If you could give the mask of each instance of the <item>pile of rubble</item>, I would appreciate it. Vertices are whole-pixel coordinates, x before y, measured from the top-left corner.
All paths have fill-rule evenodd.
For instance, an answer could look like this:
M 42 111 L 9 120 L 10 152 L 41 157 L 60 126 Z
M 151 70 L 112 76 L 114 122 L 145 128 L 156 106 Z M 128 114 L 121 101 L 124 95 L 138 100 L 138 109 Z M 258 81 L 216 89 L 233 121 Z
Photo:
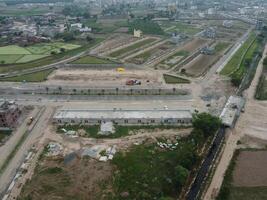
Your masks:
M 157 142 L 157 144 L 160 148 L 164 149 L 175 150 L 177 147 L 179 143 L 177 142 L 173 144 L 174 143 L 167 143 L 161 142 Z
M 47 151 L 46 155 L 49 156 L 57 156 L 63 154 L 63 148 L 61 144 L 54 142 L 50 142 L 47 146 Z
M 104 145 L 95 145 L 95 146 L 88 148 L 84 148 L 83 152 L 82 153 L 82 157 L 87 156 L 91 157 L 92 158 L 96 159 L 100 161 L 105 162 L 109 160 L 112 160 L 114 156 L 116 153 L 116 146 L 109 147 Z

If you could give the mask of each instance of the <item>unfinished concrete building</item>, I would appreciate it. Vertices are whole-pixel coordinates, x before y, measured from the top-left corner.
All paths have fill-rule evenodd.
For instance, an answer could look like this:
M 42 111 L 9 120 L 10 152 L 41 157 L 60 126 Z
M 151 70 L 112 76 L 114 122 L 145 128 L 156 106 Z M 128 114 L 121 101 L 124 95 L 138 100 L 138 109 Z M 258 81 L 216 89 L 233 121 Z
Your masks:
M 117 125 L 182 125 L 186 126 L 191 125 L 192 121 L 192 115 L 190 110 L 156 110 L 158 109 L 152 110 L 123 110 L 119 109 L 109 110 L 103 110 L 73 109 L 59 109 L 55 114 L 53 118 L 54 123 L 56 123 L 60 125 L 69 124 L 99 125 L 104 122 L 111 122 Z
M 14 128 L 17 123 L 17 121 L 21 113 L 21 112 L 18 105 L 13 102 L 4 101 L 0 101 L 0 127 L 5 127 Z

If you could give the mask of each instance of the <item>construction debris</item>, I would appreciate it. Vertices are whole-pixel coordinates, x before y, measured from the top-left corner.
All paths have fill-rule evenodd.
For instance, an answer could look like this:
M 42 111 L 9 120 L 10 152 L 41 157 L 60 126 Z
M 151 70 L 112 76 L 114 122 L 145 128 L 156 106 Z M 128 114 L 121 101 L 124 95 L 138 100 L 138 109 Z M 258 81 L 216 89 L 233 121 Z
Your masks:
M 48 151 L 46 155 L 49 156 L 57 156 L 63 153 L 63 149 L 62 145 L 58 144 L 60 143 L 51 142 L 47 145 L 47 149 Z

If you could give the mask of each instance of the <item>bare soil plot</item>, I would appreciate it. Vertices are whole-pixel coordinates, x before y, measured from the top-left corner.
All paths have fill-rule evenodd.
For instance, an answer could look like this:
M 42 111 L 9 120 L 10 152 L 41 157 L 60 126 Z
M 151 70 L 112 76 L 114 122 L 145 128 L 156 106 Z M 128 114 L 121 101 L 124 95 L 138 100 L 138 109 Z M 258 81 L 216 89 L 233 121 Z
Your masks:
M 99 199 L 98 194 L 101 190 L 101 185 L 98 183 L 108 181 L 111 177 L 113 168 L 109 163 L 99 162 L 95 160 L 87 158 L 82 159 L 77 157 L 69 163 L 64 162 L 64 158 L 59 157 L 55 159 L 46 158 L 39 163 L 31 180 L 24 186 L 21 194 L 19 199 L 30 199 L 34 200 L 47 199 L 63 199 L 67 200 L 76 199 L 85 199 L 90 200 Z
M 174 48 L 175 48 L 175 44 L 169 41 L 168 41 L 163 44 L 155 48 L 144 52 L 128 60 L 130 62 L 137 64 L 144 64 L 144 63 L 159 57 L 160 56 L 166 53 L 170 50 Z
M 163 69 L 168 69 L 178 64 L 195 51 L 200 47 L 207 43 L 208 41 L 203 39 L 197 38 L 194 39 L 180 47 L 175 52 L 165 59 L 162 60 L 157 67 L 159 67 Z
M 68 70 L 60 69 L 52 73 L 48 78 L 49 83 L 64 84 L 64 83 L 79 84 L 84 84 L 92 86 L 101 86 L 105 87 L 116 86 L 120 86 L 125 85 L 126 81 L 130 79 L 135 79 L 141 81 L 142 85 L 161 85 L 163 82 L 162 74 L 160 72 L 147 70 L 130 70 L 126 69 L 125 72 L 119 72 L 115 70 Z
M 240 155 L 238 157 L 236 162 L 236 166 L 233 175 L 233 183 L 235 186 L 246 187 L 250 187 L 267 186 L 267 175 L 266 171 L 267 167 L 267 151 L 241 151 Z
M 208 70 L 211 66 L 213 64 L 218 60 L 219 56 L 217 55 L 205 55 L 201 54 L 198 56 L 192 61 L 183 67 L 183 69 L 186 69 L 186 74 L 190 75 L 191 76 L 200 76 Z
M 133 37 L 133 36 L 125 34 L 116 34 L 106 40 L 90 52 L 94 54 L 99 54 L 104 53 L 124 45 L 126 45 L 130 43 L 135 42 L 140 39 L 136 38 Z

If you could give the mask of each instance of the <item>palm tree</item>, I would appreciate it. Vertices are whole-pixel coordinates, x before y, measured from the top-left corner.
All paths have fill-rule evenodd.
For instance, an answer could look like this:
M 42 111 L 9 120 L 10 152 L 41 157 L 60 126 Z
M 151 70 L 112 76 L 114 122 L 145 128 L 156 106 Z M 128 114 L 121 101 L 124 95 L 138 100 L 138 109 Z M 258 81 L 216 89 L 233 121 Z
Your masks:
M 60 94 L 62 91 L 62 87 L 60 86 L 58 88 Z
M 77 90 L 75 88 L 74 90 L 73 88 L 73 92 L 75 95 Z
M 116 88 L 116 95 L 118 95 L 119 88 Z
M 44 88 L 46 89 L 46 93 L 48 94 L 49 88 L 48 87 Z

